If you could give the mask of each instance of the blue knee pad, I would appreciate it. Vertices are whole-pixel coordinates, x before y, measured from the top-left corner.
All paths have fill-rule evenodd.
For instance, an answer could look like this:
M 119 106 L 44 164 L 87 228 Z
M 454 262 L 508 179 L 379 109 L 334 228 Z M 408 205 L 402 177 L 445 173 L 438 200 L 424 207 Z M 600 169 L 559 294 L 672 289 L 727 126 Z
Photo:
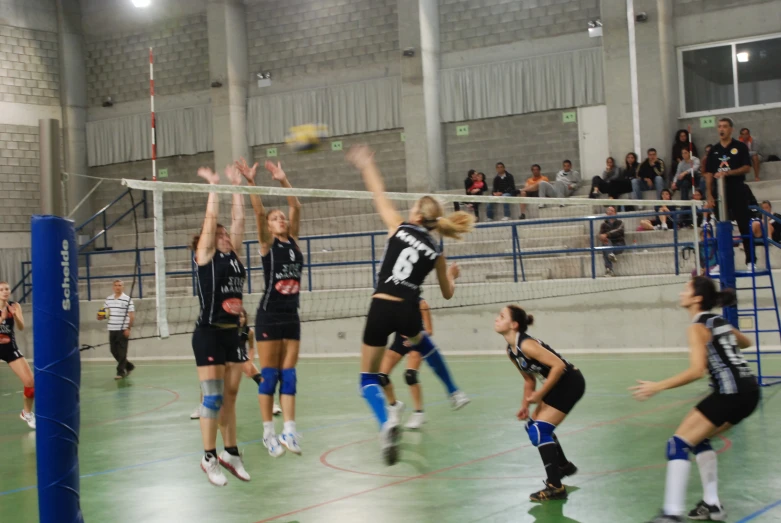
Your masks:
M 201 381 L 201 388 L 203 395 L 203 402 L 200 410 L 202 418 L 211 419 L 217 419 L 223 403 L 224 380 L 213 380 Z
M 556 427 L 550 423 L 542 421 L 531 421 L 527 423 L 527 433 L 532 444 L 536 447 L 554 443 L 553 434 Z
M 280 373 L 279 369 L 271 368 L 261 368 L 261 382 L 258 388 L 258 393 L 264 395 L 274 396 L 279 379 Z
M 690 444 L 678 436 L 675 435 L 668 440 L 667 451 L 666 455 L 668 460 L 684 460 L 688 461 L 689 457 L 689 452 L 691 448 Z
M 291 368 L 289 369 L 282 369 L 281 373 L 280 388 L 280 394 L 287 395 L 295 396 L 297 388 L 296 386 L 297 382 L 296 368 Z
M 705 439 L 700 443 L 692 449 L 693 453 L 696 455 L 700 454 L 700 453 L 713 450 L 710 439 Z

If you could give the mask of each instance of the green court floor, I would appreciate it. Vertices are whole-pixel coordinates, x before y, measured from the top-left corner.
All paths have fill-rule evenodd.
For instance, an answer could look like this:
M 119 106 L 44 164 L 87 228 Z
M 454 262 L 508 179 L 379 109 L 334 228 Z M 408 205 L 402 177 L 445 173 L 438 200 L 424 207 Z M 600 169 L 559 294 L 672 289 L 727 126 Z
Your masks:
M 473 522 L 617 523 L 646 521 L 662 506 L 666 441 L 683 415 L 708 388 L 705 381 L 658 396 L 643 404 L 633 401 L 625 389 L 637 378 L 658 379 L 685 367 L 686 355 L 634 356 L 577 356 L 570 358 L 583 370 L 588 383 L 585 397 L 557 432 L 569 458 L 580 467 L 580 473 L 564 482 L 571 487 L 569 501 L 534 506 L 527 495 L 542 486 L 543 466 L 515 415 L 520 403 L 523 380 L 504 357 L 453 358 L 449 363 L 459 385 L 474 398 L 464 410 L 452 413 L 439 383 L 428 369 L 421 371 L 429 421 L 422 431 L 403 434 L 402 461 L 390 469 L 380 462 L 375 423 L 357 392 L 357 360 L 303 360 L 299 368 L 298 428 L 302 435 L 303 456 L 269 457 L 260 441 L 262 433 L 253 381 L 244 379 L 238 405 L 239 437 L 252 482 L 242 483 L 232 476 L 224 489 L 211 486 L 198 466 L 201 454 L 198 423 L 188 419 L 199 398 L 194 365 L 183 362 L 141 363 L 131 378 L 115 383 L 111 364 L 83 365 L 80 461 L 82 507 L 87 523 L 186 522 L 254 523 L 267 521 L 308 523 Z M 733 523 L 781 521 L 781 386 L 764 389 L 764 400 L 753 416 L 719 441 L 720 495 Z M 19 418 L 20 387 L 6 365 L 0 371 L 0 523 L 37 523 L 34 436 Z M 688 499 L 692 506 L 700 499 L 700 478 L 693 466 Z M 409 400 L 399 368 L 394 376 L 402 400 Z M 779 374 L 781 360 L 767 360 L 767 369 Z

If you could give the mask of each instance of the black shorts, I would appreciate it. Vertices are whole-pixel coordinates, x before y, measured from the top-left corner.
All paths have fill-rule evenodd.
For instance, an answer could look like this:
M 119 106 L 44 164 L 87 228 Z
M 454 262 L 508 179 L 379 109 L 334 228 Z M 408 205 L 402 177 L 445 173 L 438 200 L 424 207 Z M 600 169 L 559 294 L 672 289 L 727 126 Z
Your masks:
M 389 349 L 390 350 L 402 356 L 406 356 L 409 352 L 414 351 L 419 351 L 419 349 L 415 347 L 408 347 L 404 345 L 404 341 L 408 341 L 399 334 L 397 332 Z
M 221 328 L 210 326 L 197 326 L 193 334 L 192 345 L 197 366 L 225 365 L 227 363 L 242 363 L 247 360 L 247 355 L 240 342 L 238 328 Z
M 374 298 L 370 306 L 363 336 L 363 344 L 373 347 L 386 347 L 390 335 L 394 333 L 409 337 L 414 337 L 422 331 L 422 317 L 418 302 L 406 301 L 399 302 L 384 299 Z
M 566 371 L 550 392 L 541 400 L 548 405 L 566 414 L 570 412 L 577 402 L 581 399 L 585 392 L 586 385 L 584 377 L 579 369 L 573 368 Z
M 10 364 L 14 361 L 23 357 L 16 344 L 14 340 L 10 343 L 0 344 L 0 359 Z
M 758 405 L 760 397 L 760 392 L 758 386 L 753 388 L 747 388 L 735 394 L 729 394 L 713 393 L 701 401 L 695 408 L 703 414 L 714 426 L 719 427 L 727 423 L 734 425 L 738 424 L 744 419 L 751 415 Z
M 273 310 L 263 310 L 259 308 L 256 315 L 255 332 L 256 341 L 260 342 L 280 340 L 300 340 L 300 333 L 301 331 L 299 315 L 297 309 Z

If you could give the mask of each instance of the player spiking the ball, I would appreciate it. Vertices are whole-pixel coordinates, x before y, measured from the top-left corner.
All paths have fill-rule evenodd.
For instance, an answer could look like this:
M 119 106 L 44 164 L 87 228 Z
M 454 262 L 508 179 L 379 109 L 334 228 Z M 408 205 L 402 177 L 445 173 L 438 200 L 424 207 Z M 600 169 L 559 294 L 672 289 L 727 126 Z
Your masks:
M 430 352 L 435 347 L 421 327 L 422 319 L 418 301 L 424 280 L 431 271 L 435 270 L 442 295 L 446 300 L 453 297 L 459 270 L 455 263 L 448 267 L 445 259 L 431 233 L 436 232 L 445 237 L 460 239 L 462 235 L 472 230 L 475 217 L 462 211 L 445 216 L 442 205 L 431 196 L 425 196 L 416 201 L 405 221 L 387 197 L 381 174 L 374 160 L 374 154 L 365 144 L 351 147 L 346 159 L 361 172 L 366 187 L 373 195 L 375 206 L 389 232 L 375 290 L 366 321 L 361 352 L 360 383 L 362 394 L 380 425 L 380 439 L 383 457 L 389 466 L 398 461 L 399 419 L 388 417 L 382 388 L 385 383 L 378 371 L 389 336 L 395 332 L 406 337 L 412 346 L 423 352 Z

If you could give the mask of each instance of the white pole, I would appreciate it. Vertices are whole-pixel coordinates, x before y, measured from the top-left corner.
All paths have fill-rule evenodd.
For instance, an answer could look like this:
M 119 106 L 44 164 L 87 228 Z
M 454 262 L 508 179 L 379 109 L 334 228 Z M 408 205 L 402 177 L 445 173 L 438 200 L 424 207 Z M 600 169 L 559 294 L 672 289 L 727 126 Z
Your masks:
M 634 145 L 634 150 L 642 157 L 644 156 L 641 147 L 640 125 L 639 102 L 637 67 L 637 59 L 635 25 L 634 0 L 627 0 L 627 12 L 630 72 L 633 129 Z

